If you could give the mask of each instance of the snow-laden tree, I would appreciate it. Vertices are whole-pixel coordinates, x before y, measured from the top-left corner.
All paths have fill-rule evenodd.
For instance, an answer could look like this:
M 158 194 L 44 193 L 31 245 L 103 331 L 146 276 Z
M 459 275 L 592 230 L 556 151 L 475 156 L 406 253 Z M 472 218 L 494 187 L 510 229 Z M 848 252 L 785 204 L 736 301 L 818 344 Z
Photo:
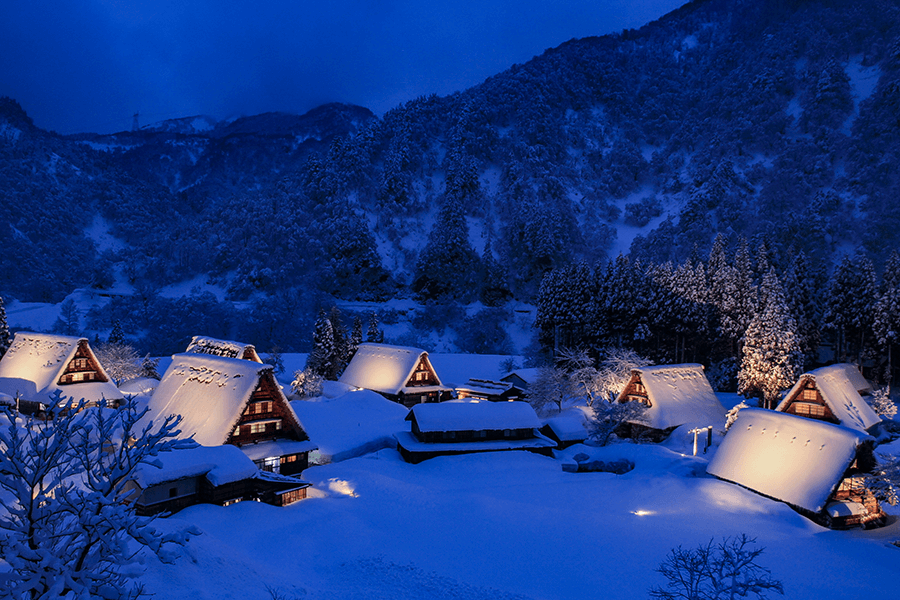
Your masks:
M 750 407 L 746 402 L 742 401 L 741 402 L 726 412 L 726 420 L 724 428 L 725 428 L 726 433 L 736 421 L 739 415 L 739 412 L 744 409 Z
M 892 351 L 894 346 L 900 341 L 900 253 L 894 251 L 886 263 L 881 288 L 873 308 L 873 320 L 872 327 L 876 346 L 885 353 L 886 361 L 884 377 L 890 387 L 893 378 Z
M 125 337 L 123 328 L 120 321 L 116 319 L 113 324 L 110 335 L 107 340 L 107 344 L 125 344 Z
M 331 322 L 324 310 L 321 310 L 316 321 L 313 336 L 313 349 L 307 360 L 306 368 L 319 375 L 325 378 L 331 377 L 334 372 L 334 365 L 335 347 L 332 326 Z
M 766 300 L 752 320 L 744 336 L 741 366 L 738 376 L 738 391 L 746 397 L 757 395 L 762 398 L 762 406 L 773 409 L 781 391 L 793 385 L 802 368 L 802 354 L 796 330 L 795 322 L 789 313 L 781 286 L 773 268 L 763 278 L 761 294 Z
M 551 407 L 555 408 L 557 412 L 561 412 L 563 403 L 573 396 L 573 385 L 565 370 L 559 367 L 540 367 L 536 379 L 529 387 L 527 394 L 527 400 L 539 414 L 546 414 Z
M 318 396 L 322 394 L 324 378 L 308 367 L 303 370 L 295 371 L 293 380 L 291 383 L 291 388 L 294 394 L 301 398 L 306 398 Z
M 80 312 L 74 300 L 69 298 L 60 305 L 60 314 L 54 324 L 53 328 L 54 332 L 70 336 L 79 335 L 81 331 L 81 317 Z
M 141 358 L 130 344 L 122 343 L 102 343 L 94 347 L 96 357 L 116 386 L 124 382 L 141 376 L 143 371 Z
M 816 360 L 821 336 L 818 317 L 819 309 L 817 301 L 819 296 L 816 292 L 815 279 L 811 270 L 809 261 L 804 253 L 800 252 L 794 258 L 784 275 L 783 286 L 789 309 L 796 322 L 801 348 L 804 354 L 805 363 L 811 364 Z
M 724 538 L 721 543 L 715 544 L 711 541 L 694 549 L 685 549 L 681 546 L 674 548 L 656 570 L 666 579 L 665 587 L 656 586 L 649 591 L 650 597 L 662 600 L 733 600 L 737 598 L 767 598 L 768 593 L 784 594 L 782 582 L 773 578 L 769 569 L 760 565 L 758 561 L 765 548 L 755 547 L 756 540 L 744 534 L 730 538 Z
M 384 332 L 378 326 L 379 321 L 376 313 L 374 311 L 369 313 L 369 321 L 366 336 L 366 342 L 371 343 L 382 343 L 384 340 Z
M 349 340 L 348 349 L 348 364 L 357 351 L 359 346 L 363 341 L 362 326 L 362 322 L 359 316 L 355 316 Z
M 872 326 L 873 306 L 876 296 L 876 290 L 874 269 L 870 260 L 862 254 L 858 254 L 853 260 L 845 256 L 832 277 L 823 317 L 823 327 L 834 332 L 835 338 L 835 354 L 841 361 L 846 361 L 849 356 L 855 353 L 859 361 L 865 348 L 867 333 Z
M 0 512 L 0 554 L 10 570 L 6 577 L 0 579 L 0 596 L 7 598 L 127 599 L 140 597 L 143 588 L 132 578 L 139 573 L 139 550 L 144 549 L 166 562 L 171 561 L 192 530 L 163 534 L 152 527 L 153 517 L 138 517 L 133 510 L 134 491 L 130 483 L 135 469 L 142 464 L 152 464 L 159 453 L 195 444 L 174 439 L 180 418 L 172 416 L 139 429 L 137 424 L 143 413 L 136 411 L 134 402 L 127 402 L 116 411 L 102 406 L 56 415 L 45 421 L 4 411 L 0 418 L 0 481 L 4 510 Z M 69 404 L 59 391 L 49 405 Z
M 152 378 L 157 380 L 161 379 L 158 369 L 160 358 L 151 358 L 149 354 L 146 354 L 142 360 L 140 377 Z
M 349 361 L 349 336 L 340 310 L 334 305 L 327 314 L 332 327 L 332 334 L 334 346 L 333 365 L 333 372 L 329 378 L 336 379 L 343 371 Z
M 884 420 L 890 420 L 896 415 L 898 410 L 895 402 L 890 398 L 890 387 L 875 389 L 871 395 L 865 397 L 866 401 L 876 414 Z
M 6 352 L 9 348 L 11 343 L 11 339 L 7 320 L 7 316 L 3 298 L 0 295 L 0 359 L 4 356 Z

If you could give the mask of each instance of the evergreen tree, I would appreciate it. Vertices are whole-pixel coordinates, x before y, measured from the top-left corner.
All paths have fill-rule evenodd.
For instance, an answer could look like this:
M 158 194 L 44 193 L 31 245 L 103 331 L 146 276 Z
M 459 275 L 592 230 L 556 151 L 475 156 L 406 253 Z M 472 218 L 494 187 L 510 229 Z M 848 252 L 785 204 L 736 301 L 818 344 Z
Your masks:
M 359 315 L 355 316 L 349 341 L 348 352 L 348 362 L 352 359 L 363 340 L 362 327 L 362 323 Z
M 12 341 L 11 338 L 7 320 L 5 305 L 3 298 L 0 295 L 0 358 L 2 358 L 8 350 Z
M 331 378 L 336 379 L 343 371 L 349 361 L 350 352 L 349 347 L 350 342 L 346 328 L 343 322 L 343 318 L 339 309 L 335 306 L 330 309 L 328 316 L 332 329 L 332 334 L 334 349 L 334 353 L 332 358 L 333 370 L 331 374 Z
M 810 270 L 809 259 L 801 252 L 795 256 L 785 274 L 784 279 L 784 290 L 790 312 L 795 319 L 801 348 L 804 355 L 804 363 L 809 366 L 815 364 L 821 336 L 818 323 L 818 306 L 816 288 L 814 278 Z
M 377 315 L 374 311 L 369 313 L 369 322 L 366 337 L 366 342 L 373 343 L 383 343 L 384 337 L 384 333 L 378 326 L 378 319 Z
M 873 309 L 873 332 L 877 347 L 884 353 L 885 359 L 884 380 L 890 385 L 893 380 L 893 373 L 892 354 L 893 348 L 900 340 L 900 253 L 893 251 L 886 264 L 881 288 Z
M 420 254 L 416 264 L 413 285 L 414 291 L 421 299 L 443 301 L 452 300 L 466 302 L 473 298 L 479 289 L 481 264 L 479 257 L 470 244 L 468 225 L 459 196 L 452 193 L 447 193 L 437 215 L 435 223 L 428 237 L 428 241 Z
M 60 314 L 55 323 L 53 328 L 55 332 L 65 335 L 72 336 L 80 334 L 81 330 L 80 317 L 80 313 L 73 299 L 69 298 L 60 305 Z
M 738 391 L 746 397 L 761 396 L 761 405 L 766 408 L 774 408 L 781 391 L 793 385 L 802 370 L 802 354 L 795 323 L 789 312 L 782 288 L 773 268 L 769 270 L 762 282 L 762 294 L 766 300 L 752 320 L 745 333 L 741 366 L 738 378 Z
M 857 360 L 861 359 L 865 346 L 867 333 L 871 327 L 872 310 L 875 296 L 875 277 L 873 265 L 865 256 L 858 255 L 854 261 L 846 255 L 833 275 L 826 303 L 826 308 L 823 317 L 823 327 L 833 332 L 835 344 L 835 355 L 841 361 L 846 361 L 856 348 Z
M 480 289 L 480 299 L 485 306 L 492 307 L 502 306 L 512 295 L 507 282 L 508 276 L 506 271 L 494 257 L 492 251 L 491 238 L 487 237 L 482 258 L 482 277 Z
M 324 310 L 320 310 L 315 326 L 313 338 L 313 350 L 308 357 L 306 367 L 310 371 L 327 379 L 333 376 L 335 369 L 334 360 L 335 348 L 332 324 Z
M 113 324 L 111 332 L 109 337 L 107 341 L 108 344 L 123 344 L 125 340 L 124 332 L 120 321 L 116 319 Z

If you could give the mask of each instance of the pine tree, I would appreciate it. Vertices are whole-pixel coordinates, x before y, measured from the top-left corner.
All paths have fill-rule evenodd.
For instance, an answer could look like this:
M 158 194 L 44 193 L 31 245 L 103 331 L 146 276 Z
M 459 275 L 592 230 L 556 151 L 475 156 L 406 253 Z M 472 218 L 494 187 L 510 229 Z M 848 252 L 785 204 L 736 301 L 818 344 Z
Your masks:
M 335 369 L 334 362 L 335 349 L 332 325 L 325 311 L 320 310 L 315 326 L 313 340 L 313 350 L 308 357 L 306 367 L 312 372 L 326 378 L 330 378 L 333 374 Z
M 2 358 L 9 349 L 11 342 L 10 332 L 8 326 L 5 305 L 3 298 L 0 295 L 0 358 Z
M 378 319 L 377 315 L 374 311 L 369 313 L 369 322 L 367 330 L 366 339 L 367 343 L 383 343 L 384 337 L 384 333 L 378 326 Z
M 854 261 L 845 256 L 833 275 L 826 303 L 825 313 L 823 317 L 823 327 L 832 331 L 835 337 L 835 355 L 843 362 L 856 350 L 857 360 L 861 359 L 866 344 L 867 334 L 871 327 L 872 312 L 875 295 L 875 277 L 873 265 L 865 256 L 859 254 Z
M 359 315 L 355 316 L 349 341 L 348 352 L 348 362 L 352 359 L 363 340 L 362 327 L 362 323 Z
M 794 320 L 790 315 L 781 285 L 774 270 L 770 269 L 762 281 L 762 296 L 767 300 L 752 320 L 745 333 L 741 367 L 738 377 L 738 391 L 745 396 L 761 396 L 764 408 L 774 408 L 781 391 L 793 385 L 802 369 L 802 354 Z
M 794 258 L 784 276 L 784 289 L 789 309 L 796 322 L 801 348 L 804 355 L 804 364 L 811 365 L 815 363 L 821 336 L 818 323 L 818 305 L 814 279 L 810 270 L 809 262 L 804 253 L 800 252 Z
M 107 341 L 108 344 L 123 344 L 125 340 L 124 332 L 120 321 L 116 319 L 113 324 L 111 332 L 109 337 Z
M 873 308 L 873 323 L 872 327 L 876 345 L 885 355 L 885 370 L 884 377 L 890 387 L 893 377 L 892 353 L 894 345 L 900 341 L 900 253 L 894 250 L 886 263 L 881 288 Z
M 333 369 L 330 378 L 335 379 L 341 374 L 349 361 L 349 341 L 347 331 L 340 310 L 336 307 L 332 307 L 329 312 L 328 317 L 331 324 L 334 349 L 332 360 Z
M 486 241 L 482 259 L 483 270 L 480 291 L 480 299 L 485 306 L 493 307 L 502 306 L 512 295 L 509 289 L 507 272 L 493 256 L 491 241 L 489 236 Z
M 61 334 L 71 336 L 77 335 L 81 332 L 80 317 L 80 313 L 73 299 L 69 298 L 60 305 L 60 315 L 54 324 L 54 331 Z

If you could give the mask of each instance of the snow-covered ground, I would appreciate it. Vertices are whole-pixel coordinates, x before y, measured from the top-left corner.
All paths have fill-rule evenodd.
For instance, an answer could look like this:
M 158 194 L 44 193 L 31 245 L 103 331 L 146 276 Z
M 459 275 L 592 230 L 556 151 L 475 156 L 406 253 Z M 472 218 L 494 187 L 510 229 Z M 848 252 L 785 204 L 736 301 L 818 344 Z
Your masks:
M 195 506 L 159 523 L 168 530 L 196 524 L 203 533 L 190 542 L 186 555 L 171 566 L 151 560 L 142 581 L 160 598 L 259 598 L 524 599 L 645 598 L 650 587 L 664 582 L 654 570 L 674 546 L 691 547 L 746 532 L 766 549 L 760 560 L 784 586 L 788 598 L 894 597 L 900 566 L 900 550 L 888 542 L 900 538 L 900 527 L 894 518 L 888 527 L 872 531 L 829 531 L 813 524 L 783 504 L 705 475 L 706 459 L 690 457 L 657 445 L 620 444 L 588 451 L 601 461 L 627 457 L 637 466 L 625 475 L 562 472 L 560 460 L 519 452 L 440 457 L 413 466 L 402 461 L 397 452 L 389 449 L 351 460 L 307 469 L 303 475 L 325 495 L 282 508 L 246 502 L 228 507 Z M 566 455 L 585 449 L 575 445 Z

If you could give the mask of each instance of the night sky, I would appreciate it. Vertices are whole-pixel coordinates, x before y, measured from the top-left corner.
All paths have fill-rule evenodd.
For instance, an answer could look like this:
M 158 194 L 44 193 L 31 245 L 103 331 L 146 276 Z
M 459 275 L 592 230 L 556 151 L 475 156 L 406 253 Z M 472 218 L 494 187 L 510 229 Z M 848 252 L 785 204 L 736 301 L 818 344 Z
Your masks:
M 220 118 L 273 111 L 302 113 L 330 100 L 363 105 L 379 114 L 412 98 L 433 93 L 444 95 L 466 88 L 569 39 L 636 28 L 683 4 L 685 0 L 482 0 L 468 3 L 459 0 L 399 1 L 334 0 L 327 2 L 276 0 L 131 0 L 3 0 L 0 10 L 0 95 L 16 98 L 38 126 L 64 133 L 87 131 L 108 132 L 129 129 L 135 112 L 141 112 L 141 124 L 198 114 Z

